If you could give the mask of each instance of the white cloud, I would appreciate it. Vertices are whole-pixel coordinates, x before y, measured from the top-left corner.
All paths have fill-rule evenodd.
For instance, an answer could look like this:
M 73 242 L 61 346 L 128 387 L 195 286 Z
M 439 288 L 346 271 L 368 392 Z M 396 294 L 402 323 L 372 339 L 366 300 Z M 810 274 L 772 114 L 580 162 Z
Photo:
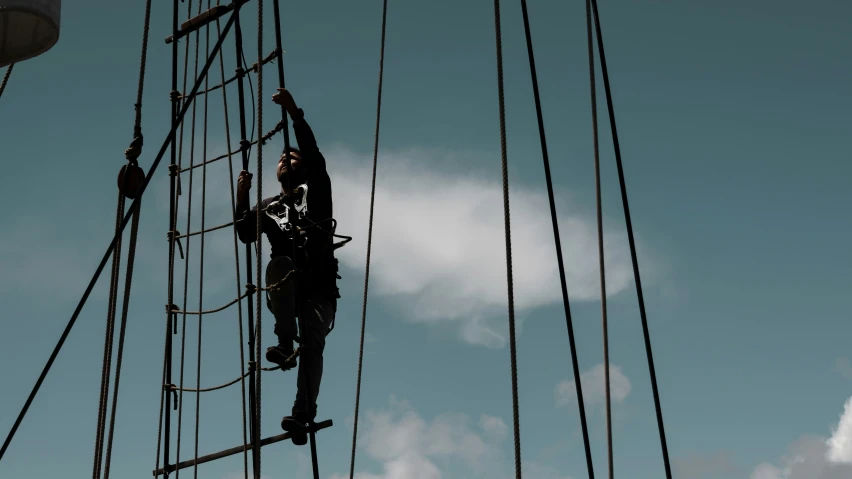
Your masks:
M 367 411 L 365 432 L 359 437 L 359 448 L 363 448 L 369 456 L 380 464 L 382 473 L 357 472 L 354 479 L 442 479 L 446 477 L 486 477 L 498 479 L 513 477 L 513 464 L 501 446 L 507 435 L 507 427 L 501 418 L 481 414 L 478 428 L 472 428 L 466 415 L 451 413 L 441 414 L 428 421 L 421 417 L 407 401 L 400 401 L 392 397 L 387 411 Z M 531 479 L 565 479 L 554 468 L 531 462 L 525 462 L 523 466 L 527 477 Z M 335 474 L 329 479 L 347 479 L 349 474 Z
M 504 226 L 501 188 L 498 172 L 489 180 L 471 173 L 458 174 L 436 164 L 437 153 L 410 152 L 403 154 L 383 154 L 379 160 L 371 267 L 371 291 L 401 302 L 400 313 L 415 321 L 457 322 L 461 335 L 466 342 L 500 348 L 506 341 L 505 311 L 507 306 Z M 514 187 L 511 192 L 513 263 L 516 309 L 520 311 L 551 304 L 562 300 L 547 199 L 542 188 Z M 337 252 L 342 265 L 363 272 L 369 214 L 371 164 L 344 149 L 326 150 L 334 191 L 338 233 L 354 236 L 354 241 Z M 594 300 L 599 298 L 596 228 L 593 219 L 570 211 L 569 206 L 560 200 L 560 225 L 569 291 L 573 300 Z M 607 231 L 605 237 L 607 283 L 609 296 L 621 292 L 632 283 L 632 270 L 624 234 Z M 265 186 L 270 192 L 276 188 L 274 177 Z
M 790 447 L 789 454 L 781 459 L 778 464 L 764 463 L 759 465 L 751 475 L 751 479 L 849 479 L 852 475 L 852 397 L 846 403 L 838 425 L 828 439 L 810 436 L 804 436 Z
M 603 364 L 598 364 L 585 372 L 581 373 L 581 382 L 583 390 L 583 398 L 586 406 L 603 404 L 605 400 L 605 372 Z M 610 364 L 610 390 L 612 402 L 623 402 L 630 393 L 631 385 L 619 366 Z M 556 405 L 560 407 L 572 404 L 576 399 L 576 386 L 574 380 L 566 378 L 555 387 Z
M 755 470 L 751 476 L 751 479 L 780 479 L 788 477 L 789 470 L 782 471 L 775 467 L 770 464 L 765 463 L 758 466 Z
M 852 464 L 852 397 L 850 397 L 845 404 L 844 409 L 837 427 L 833 431 L 832 435 L 827 442 L 828 450 L 827 456 L 828 460 L 835 463 Z
M 480 427 L 491 437 L 501 440 L 507 436 L 507 426 L 500 418 L 483 414 L 480 416 Z

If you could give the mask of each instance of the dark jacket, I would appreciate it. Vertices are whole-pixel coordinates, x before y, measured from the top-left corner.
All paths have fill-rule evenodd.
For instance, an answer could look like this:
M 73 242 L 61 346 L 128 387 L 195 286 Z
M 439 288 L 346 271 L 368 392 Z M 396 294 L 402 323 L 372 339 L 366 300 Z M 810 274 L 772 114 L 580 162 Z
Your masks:
M 308 208 L 306 216 L 300 219 L 296 211 L 290 211 L 290 221 L 306 231 L 306 240 L 297 240 L 297 244 L 303 244 L 307 258 L 297 254 L 298 267 L 305 273 L 303 279 L 306 281 L 299 286 L 309 288 L 308 294 L 332 295 L 339 298 L 336 282 L 338 270 L 332 247 L 333 207 L 331 182 L 326 169 L 326 161 L 319 149 L 310 126 L 304 119 L 304 113 L 300 108 L 298 116 L 293 119 L 293 128 L 301 156 L 300 166 L 304 173 L 303 179 L 308 189 L 306 203 Z M 262 213 L 261 227 L 271 246 L 271 257 L 292 255 L 293 242 L 291 233 L 282 230 L 276 222 L 265 210 L 274 202 L 281 200 L 280 195 L 264 199 L 261 203 Z M 257 206 L 253 207 L 249 211 L 246 204 L 236 209 L 236 227 L 239 238 L 244 244 L 256 241 L 257 222 Z M 291 181 L 290 188 L 295 189 L 298 185 L 295 181 Z

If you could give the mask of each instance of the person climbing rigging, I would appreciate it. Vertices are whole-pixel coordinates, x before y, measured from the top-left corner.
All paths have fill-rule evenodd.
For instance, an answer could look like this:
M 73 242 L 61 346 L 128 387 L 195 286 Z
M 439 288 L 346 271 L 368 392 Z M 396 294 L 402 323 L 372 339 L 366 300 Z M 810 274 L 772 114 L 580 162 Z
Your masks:
M 318 147 L 313 132 L 304 118 L 304 113 L 287 90 L 280 88 L 271 100 L 285 108 L 292 121 L 298 148 L 289 147 L 282 155 L 276 167 L 277 178 L 281 185 L 281 193 L 261 201 L 261 231 L 266 234 L 271 246 L 271 258 L 266 269 L 267 307 L 273 313 L 278 344 L 267 349 L 265 358 L 285 371 L 296 367 L 296 356 L 303 358 L 298 369 L 297 392 L 291 415 L 283 418 L 281 425 L 284 430 L 293 433 L 293 444 L 304 445 L 307 440 L 304 427 L 316 417 L 317 401 L 323 369 L 323 352 L 328 331 L 335 318 L 339 293 L 337 286 L 338 261 L 334 256 L 333 240 L 334 226 L 331 182 L 326 167 L 326 161 Z M 257 240 L 257 207 L 249 208 L 249 194 L 253 175 L 244 170 L 239 174 L 236 204 L 236 227 L 240 240 L 247 244 Z M 296 316 L 300 317 L 304 330 L 297 334 Z M 298 335 L 300 344 L 298 352 L 292 346 Z M 293 257 L 294 248 L 296 252 L 295 271 Z M 305 392 L 311 397 L 306 401 Z

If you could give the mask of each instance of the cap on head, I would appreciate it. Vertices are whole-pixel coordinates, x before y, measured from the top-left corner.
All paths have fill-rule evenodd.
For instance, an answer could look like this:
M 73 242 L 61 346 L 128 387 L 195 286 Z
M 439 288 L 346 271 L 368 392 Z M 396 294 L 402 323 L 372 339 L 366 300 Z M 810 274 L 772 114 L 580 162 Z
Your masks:
M 301 157 L 301 153 L 299 149 L 293 146 L 287 146 L 289 147 L 285 148 L 285 153 L 288 152 L 294 152 L 300 155 Z
M 302 168 L 300 167 L 301 153 L 298 148 L 290 146 L 284 150 L 286 151 L 281 156 L 279 160 L 278 177 L 279 181 L 283 180 L 285 176 L 289 173 L 289 168 L 292 166 L 296 175 L 294 179 L 299 182 L 301 178 Z M 281 164 L 289 157 L 291 161 L 286 166 Z M 290 153 L 295 153 L 295 155 L 291 155 Z

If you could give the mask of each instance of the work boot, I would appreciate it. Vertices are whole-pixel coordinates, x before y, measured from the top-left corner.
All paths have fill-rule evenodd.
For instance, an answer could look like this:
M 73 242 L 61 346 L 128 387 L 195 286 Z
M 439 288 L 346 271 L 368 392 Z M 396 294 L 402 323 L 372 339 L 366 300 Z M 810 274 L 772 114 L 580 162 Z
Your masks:
M 281 424 L 282 429 L 290 433 L 293 444 L 299 446 L 307 444 L 307 425 L 308 421 L 303 415 L 295 415 L 293 416 L 287 416 L 282 419 Z
M 269 347 L 266 352 L 266 359 L 271 362 L 279 365 L 282 371 L 286 371 L 295 367 L 297 363 L 296 360 L 297 352 L 293 350 L 292 345 L 288 348 L 285 346 L 280 345 Z

